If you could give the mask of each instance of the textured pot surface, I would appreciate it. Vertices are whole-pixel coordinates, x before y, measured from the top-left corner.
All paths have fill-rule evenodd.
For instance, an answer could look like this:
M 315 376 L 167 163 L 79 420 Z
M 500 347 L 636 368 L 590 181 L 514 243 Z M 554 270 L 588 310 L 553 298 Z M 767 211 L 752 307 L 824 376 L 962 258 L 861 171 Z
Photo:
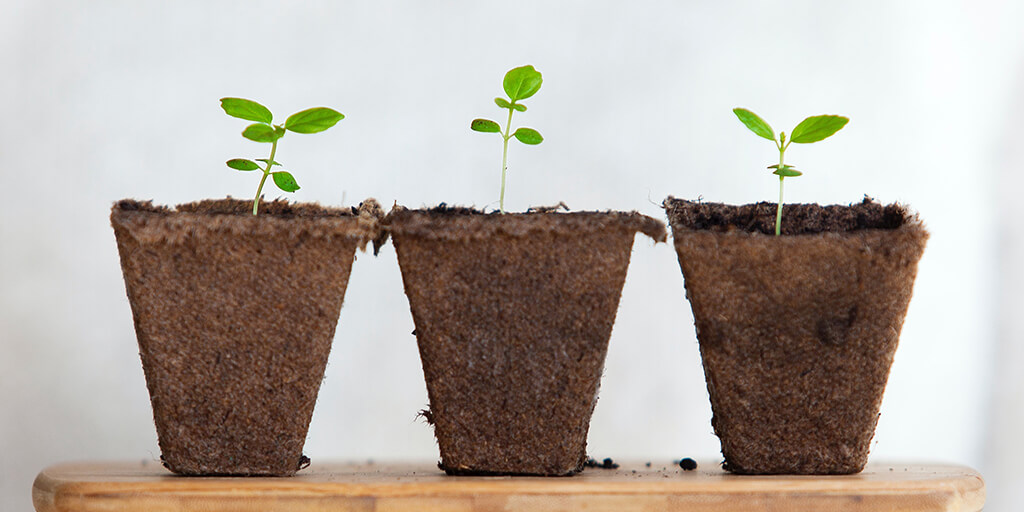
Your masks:
M 163 462 L 172 472 L 190 475 L 292 475 L 301 467 L 302 449 L 337 322 L 355 251 L 379 232 L 378 218 L 365 209 L 359 215 L 309 204 L 263 203 L 259 217 L 251 216 L 251 202 L 232 200 L 206 201 L 179 206 L 174 210 L 125 199 L 114 205 L 111 216 L 153 410 Z
M 586 440 L 608 343 L 626 273 L 635 233 L 640 231 L 664 241 L 664 227 L 659 221 L 634 213 L 472 214 L 461 211 L 395 211 L 388 217 L 415 325 L 430 403 L 427 419 L 432 423 L 441 453 L 441 468 L 452 474 L 512 474 L 567 475 L 581 470 L 586 458 Z
M 911 295 L 919 259 L 928 236 L 919 220 L 899 205 L 884 206 L 867 201 L 851 206 L 786 205 L 783 217 L 783 237 L 774 237 L 775 204 L 765 203 L 736 207 L 710 203 L 696 203 L 669 198 L 665 203 L 695 323 L 713 411 L 712 425 L 721 442 L 727 469 L 740 473 L 846 474 L 860 472 L 865 465 L 889 371 Z

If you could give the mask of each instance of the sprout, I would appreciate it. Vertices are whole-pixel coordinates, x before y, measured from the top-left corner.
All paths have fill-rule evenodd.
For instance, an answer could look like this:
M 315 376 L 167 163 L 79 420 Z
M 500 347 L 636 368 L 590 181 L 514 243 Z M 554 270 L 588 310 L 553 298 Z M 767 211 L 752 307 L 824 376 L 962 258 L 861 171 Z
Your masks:
M 787 142 L 785 132 L 780 132 L 777 140 L 773 130 L 765 121 L 751 111 L 741 108 L 734 108 L 733 112 L 745 126 L 757 135 L 774 142 L 779 150 L 779 163 L 767 167 L 774 170 L 773 174 L 778 175 L 780 183 L 778 205 L 775 229 L 776 236 L 781 235 L 781 228 L 783 197 L 783 180 L 787 177 L 795 177 L 803 174 L 791 166 L 784 163 L 784 153 L 790 143 L 813 143 L 829 137 L 841 129 L 848 123 L 849 119 L 845 117 L 833 115 L 823 115 L 808 117 L 801 122 L 792 130 L 790 138 Z
M 267 177 L 271 175 L 276 186 L 284 192 L 294 192 L 300 188 L 293 176 L 287 171 L 271 171 L 271 167 L 283 165 L 274 160 L 276 153 L 278 141 L 289 131 L 306 134 L 321 132 L 331 128 L 345 116 L 332 109 L 324 107 L 309 108 L 289 116 L 283 125 L 273 125 L 273 114 L 264 106 L 254 101 L 238 98 L 221 98 L 221 105 L 225 113 L 233 117 L 256 122 L 250 125 L 242 132 L 242 136 L 255 142 L 272 143 L 271 152 L 269 158 L 252 160 L 239 158 L 228 160 L 226 166 L 239 171 L 250 171 L 259 170 L 263 172 L 253 203 L 253 215 L 257 215 L 260 196 Z M 265 167 L 261 167 L 257 162 L 262 162 Z
M 532 96 L 540 89 L 542 82 L 542 75 L 531 66 L 527 65 L 513 69 L 506 73 L 503 82 L 503 87 L 508 99 L 498 97 L 494 100 L 497 106 L 508 110 L 507 122 L 503 132 L 498 122 L 486 119 L 474 119 L 471 123 L 471 130 L 488 133 L 499 133 L 503 139 L 503 146 L 499 210 L 504 214 L 504 199 L 507 165 L 508 142 L 510 138 L 514 137 L 521 142 L 528 145 L 540 144 L 543 140 L 541 134 L 534 129 L 522 127 L 510 133 L 512 116 L 514 111 L 525 112 L 528 107 L 518 102 Z

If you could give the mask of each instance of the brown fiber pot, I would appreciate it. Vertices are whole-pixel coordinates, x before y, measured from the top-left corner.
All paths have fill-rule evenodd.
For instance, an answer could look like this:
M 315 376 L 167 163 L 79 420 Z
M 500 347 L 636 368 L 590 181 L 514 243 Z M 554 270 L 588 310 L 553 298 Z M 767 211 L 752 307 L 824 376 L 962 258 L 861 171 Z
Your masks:
M 258 217 L 251 216 L 251 202 L 227 199 L 179 205 L 176 210 L 127 199 L 114 204 L 111 215 L 164 463 L 172 472 L 188 475 L 293 475 L 305 461 L 302 449 L 336 326 L 356 248 L 362 247 L 379 233 L 379 207 L 370 199 L 358 211 L 327 209 L 314 204 L 263 203 Z
M 670 197 L 664 202 L 694 318 L 713 413 L 712 426 L 721 441 L 726 470 L 747 474 L 848 474 L 860 472 L 866 463 L 887 378 L 911 295 L 917 268 L 928 235 L 918 218 L 899 205 L 883 206 L 868 200 L 852 206 L 785 205 L 782 237 L 774 237 L 775 203 L 738 206 L 684 201 Z
M 502 474 L 569 475 L 581 470 L 586 459 L 586 439 L 609 341 L 636 231 L 658 240 L 665 240 L 664 224 L 637 213 L 560 213 L 484 214 L 465 209 L 406 210 L 397 207 L 386 220 L 394 241 L 415 326 L 430 404 L 425 418 L 433 425 L 441 456 L 440 467 L 450 474 Z

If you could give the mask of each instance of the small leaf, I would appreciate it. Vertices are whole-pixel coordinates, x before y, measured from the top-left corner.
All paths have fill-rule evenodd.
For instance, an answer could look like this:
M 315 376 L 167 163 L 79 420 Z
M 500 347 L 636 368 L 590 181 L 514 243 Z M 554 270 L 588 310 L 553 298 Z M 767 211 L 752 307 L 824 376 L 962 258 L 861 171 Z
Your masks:
M 535 130 L 530 128 L 520 127 L 513 133 L 514 137 L 524 144 L 533 145 L 539 144 L 544 140 L 540 133 Z
M 265 164 L 269 162 L 269 160 L 267 159 L 260 158 L 255 160 L 258 161 L 265 163 Z M 282 164 L 276 161 L 273 161 L 273 165 L 282 166 Z
M 339 121 L 344 119 L 344 115 L 330 108 L 322 107 L 316 107 L 301 111 L 290 116 L 286 121 L 283 127 L 294 132 L 306 134 L 322 132 L 332 127 Z
M 848 123 L 849 119 L 845 117 L 834 115 L 820 115 L 806 118 L 794 128 L 791 134 L 791 142 L 800 143 L 811 143 L 820 141 L 832 135 L 841 129 Z
M 746 109 L 740 108 L 734 108 L 733 112 L 746 127 L 759 136 L 775 142 L 774 132 L 768 123 L 752 112 Z
M 532 96 L 540 89 L 542 82 L 542 76 L 540 72 L 536 71 L 532 65 L 528 65 L 515 68 L 506 73 L 503 82 L 503 89 L 508 96 L 512 103 Z
M 226 161 L 227 166 L 233 169 L 241 171 L 251 171 L 259 169 L 259 166 L 254 162 L 250 160 L 246 159 L 240 159 L 237 158 Z
M 277 187 L 286 192 L 294 192 L 300 188 L 293 176 L 289 173 L 285 171 L 271 172 L 274 182 L 277 186 Z
M 475 131 L 488 133 L 495 132 L 500 132 L 500 126 L 495 122 L 490 120 L 484 119 L 474 119 L 471 123 L 471 129 Z
M 265 124 L 252 124 L 245 129 L 242 133 L 243 137 L 256 142 L 268 143 L 273 142 L 279 139 L 283 133 L 275 130 L 275 128 Z
M 777 165 L 768 166 L 769 169 L 776 169 L 772 174 L 784 177 L 790 177 L 801 176 L 803 173 L 788 165 L 784 165 L 780 166 L 776 164 Z
M 233 117 L 270 124 L 273 118 L 272 113 L 264 106 L 254 101 L 245 99 L 228 97 L 220 99 L 222 109 L 229 115 Z
M 523 112 L 527 110 L 526 106 L 521 104 L 511 103 L 509 101 L 502 98 L 495 98 L 495 102 L 499 107 L 509 109 L 513 109 L 520 112 Z

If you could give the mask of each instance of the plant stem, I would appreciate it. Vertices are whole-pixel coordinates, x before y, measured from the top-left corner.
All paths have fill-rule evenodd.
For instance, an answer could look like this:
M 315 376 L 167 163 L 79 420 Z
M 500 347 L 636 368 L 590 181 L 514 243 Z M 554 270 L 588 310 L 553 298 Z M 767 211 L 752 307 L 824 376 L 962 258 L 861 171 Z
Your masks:
M 274 140 L 272 144 L 272 149 L 267 163 L 266 161 L 266 168 L 262 170 L 264 173 L 259 184 L 254 201 L 253 208 L 253 216 L 257 215 L 259 202 L 261 195 L 262 189 L 267 178 L 271 174 L 270 170 L 273 165 L 275 154 L 276 154 L 277 140 Z
M 780 184 L 779 200 L 778 204 L 776 222 L 775 231 L 775 235 L 780 237 L 781 233 L 782 207 L 783 201 L 783 188 L 784 176 L 779 176 Z
M 783 204 L 783 185 L 785 176 L 781 175 L 779 177 L 780 183 L 780 187 L 775 229 L 775 236 L 781 236 L 781 227 Z M 780 143 L 779 147 L 780 153 L 780 157 L 778 170 L 782 172 L 784 164 L 783 155 L 784 157 L 784 152 L 787 146 L 782 146 Z
M 508 143 L 511 136 L 510 131 L 511 122 L 513 113 L 513 109 L 509 108 L 508 118 L 505 130 L 502 134 L 503 138 L 503 152 L 502 161 L 501 184 L 499 202 L 499 209 L 501 213 L 505 213 L 504 206 L 504 199 L 507 165 L 507 155 Z

